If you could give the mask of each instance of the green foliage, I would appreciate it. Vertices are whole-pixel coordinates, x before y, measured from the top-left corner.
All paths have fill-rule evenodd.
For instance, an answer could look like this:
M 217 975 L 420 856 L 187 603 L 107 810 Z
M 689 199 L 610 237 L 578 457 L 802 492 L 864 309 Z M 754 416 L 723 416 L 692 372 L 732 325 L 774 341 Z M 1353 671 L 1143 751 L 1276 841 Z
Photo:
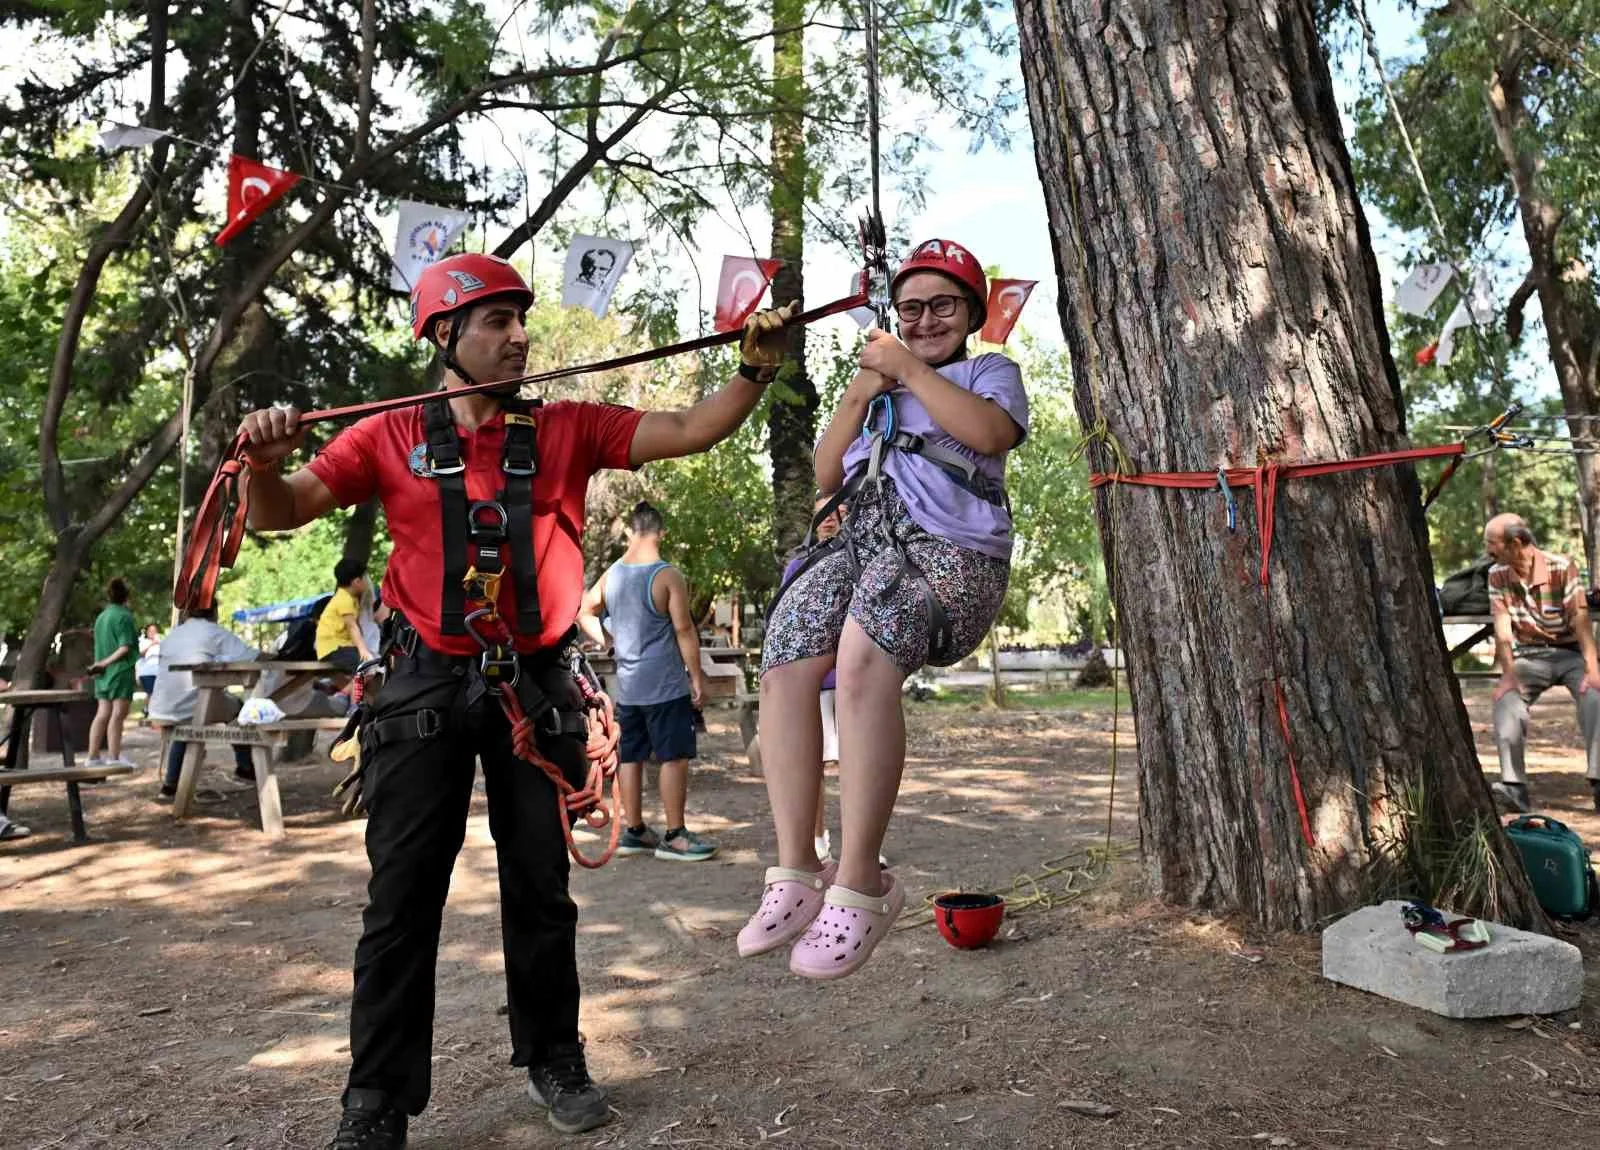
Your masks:
M 1008 458 L 1007 486 L 1011 496 L 1016 538 L 1011 580 L 1000 622 L 1007 628 L 1020 631 L 1053 615 L 1056 639 L 1104 638 L 1108 631 L 1110 606 L 1088 480 L 1088 465 L 1076 448 L 1082 434 L 1072 405 L 1070 367 L 1065 349 L 1049 350 L 1025 339 L 1017 356 L 1029 396 L 1031 425 L 1027 441 Z
M 770 547 L 773 493 L 765 468 L 765 405 L 773 401 L 769 396 L 735 434 L 708 453 L 651 465 L 645 475 L 652 498 L 666 515 L 665 555 L 684 571 L 698 612 L 712 598 L 738 591 L 746 601 L 761 601 L 777 581 Z M 729 374 L 735 365 L 730 357 L 719 357 Z
M 338 511 L 294 532 L 250 537 L 243 545 L 235 567 L 220 582 L 218 594 L 219 617 L 225 620 L 236 610 L 329 593 L 334 590 L 333 569 L 342 554 L 348 511 Z M 387 535 L 381 535 L 375 545 L 368 573 L 376 583 L 381 580 L 389 549 Z
M 1442 240 L 1433 230 L 1427 206 L 1376 77 L 1370 73 L 1354 116 L 1353 161 L 1363 197 L 1411 237 L 1406 265 L 1441 260 L 1494 273 L 1502 302 L 1527 270 L 1516 193 L 1488 111 L 1489 85 L 1497 74 L 1530 111 L 1519 146 L 1535 159 L 1539 187 L 1562 211 L 1554 248 L 1558 265 L 1593 266 L 1600 234 L 1600 110 L 1592 64 L 1583 64 L 1579 52 L 1600 45 L 1600 0 L 1533 0 L 1515 5 L 1519 22 L 1501 5 L 1450 5 L 1421 13 L 1421 55 L 1384 62 L 1445 230 Z M 1544 347 L 1510 338 L 1522 325 L 1501 323 L 1458 333 L 1455 359 L 1448 367 L 1416 365 L 1415 354 L 1434 340 L 1464 286 L 1457 282 L 1425 318 L 1394 315 L 1390 321 L 1412 437 L 1416 442 L 1446 442 L 1500 414 L 1515 398 L 1526 402 L 1535 435 L 1556 436 L 1554 382 Z M 1480 554 L 1483 523 L 1497 511 L 1515 511 L 1527 519 L 1543 545 L 1580 559 L 1584 556 L 1572 456 L 1510 451 L 1464 466 L 1429 513 L 1434 559 L 1440 579 Z M 1595 278 L 1584 275 L 1567 284 L 1569 292 L 1595 296 Z M 1350 25 L 1337 22 L 1337 5 L 1329 5 L 1328 26 L 1358 44 Z M 1423 468 L 1422 483 L 1430 483 L 1437 469 Z

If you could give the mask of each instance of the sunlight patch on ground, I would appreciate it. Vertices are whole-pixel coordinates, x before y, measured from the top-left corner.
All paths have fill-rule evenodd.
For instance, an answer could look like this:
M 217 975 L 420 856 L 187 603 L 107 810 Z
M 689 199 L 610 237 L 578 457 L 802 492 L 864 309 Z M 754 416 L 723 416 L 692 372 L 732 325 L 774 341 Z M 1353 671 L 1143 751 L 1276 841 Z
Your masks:
M 347 1037 L 341 1031 L 322 1034 L 307 1034 L 287 1035 L 269 1048 L 251 1057 L 246 1065 L 253 1069 L 273 1069 L 304 1066 L 310 1064 L 340 1062 L 348 1059 L 349 1046 Z

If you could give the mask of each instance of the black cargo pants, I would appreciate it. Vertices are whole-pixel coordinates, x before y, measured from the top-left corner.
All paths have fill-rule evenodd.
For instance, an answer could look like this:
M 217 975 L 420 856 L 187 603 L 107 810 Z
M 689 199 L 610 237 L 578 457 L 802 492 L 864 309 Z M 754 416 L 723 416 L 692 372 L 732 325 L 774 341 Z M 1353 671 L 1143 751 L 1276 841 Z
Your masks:
M 372 1105 L 382 1100 L 414 1115 L 425 1109 L 430 1093 L 436 962 L 442 915 L 454 861 L 463 841 L 477 762 L 483 763 L 491 831 L 497 854 L 513 1066 L 540 1062 L 550 1047 L 578 1042 L 579 985 L 575 952 L 577 909 L 568 892 L 569 862 L 553 785 L 541 770 L 512 753 L 508 721 L 472 667 L 402 656 L 370 705 L 363 737 L 364 788 L 369 806 L 366 846 L 371 872 L 361 938 L 355 952 L 351 1031 L 352 1066 L 344 1101 Z M 568 673 L 547 659 L 542 666 L 524 665 L 519 693 L 538 730 L 539 750 L 572 778 L 580 778 L 586 766 L 579 695 Z M 537 712 L 545 698 L 567 712 Z

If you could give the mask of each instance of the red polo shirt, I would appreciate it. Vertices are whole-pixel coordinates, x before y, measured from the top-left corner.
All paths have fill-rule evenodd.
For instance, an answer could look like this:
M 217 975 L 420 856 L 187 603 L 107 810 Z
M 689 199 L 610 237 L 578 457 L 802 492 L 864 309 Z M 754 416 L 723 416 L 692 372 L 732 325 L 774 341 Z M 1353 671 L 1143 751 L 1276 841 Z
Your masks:
M 422 475 L 425 439 L 422 408 L 409 407 L 364 418 L 336 437 L 308 466 L 342 506 L 356 505 L 376 496 L 381 500 L 393 545 L 382 587 L 384 603 L 402 612 L 428 646 L 446 654 L 472 654 L 481 650 L 469 635 L 440 635 L 443 570 L 441 502 L 436 480 Z M 535 411 L 538 470 L 532 485 L 534 552 L 544 630 L 540 636 L 517 636 L 516 648 L 526 652 L 557 643 L 575 621 L 585 585 L 581 544 L 588 479 L 600 469 L 628 469 L 632 438 L 643 413 L 629 407 L 561 401 Z M 501 464 L 505 422 L 499 413 L 473 432 L 458 427 L 468 501 L 494 499 L 503 487 Z M 502 615 L 514 622 L 517 612 L 513 581 L 508 575 L 501 582 L 499 604 Z

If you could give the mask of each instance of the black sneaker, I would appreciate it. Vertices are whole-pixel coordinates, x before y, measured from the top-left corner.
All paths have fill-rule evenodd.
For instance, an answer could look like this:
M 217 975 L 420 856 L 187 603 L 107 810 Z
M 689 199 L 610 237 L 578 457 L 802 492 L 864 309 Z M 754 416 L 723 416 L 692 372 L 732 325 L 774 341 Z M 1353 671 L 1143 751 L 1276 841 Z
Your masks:
M 529 1067 L 528 1096 L 535 1102 L 548 1107 L 550 1124 L 561 1133 L 574 1134 L 597 1128 L 610 1120 L 611 1114 L 607 1092 L 589 1077 L 581 1044 L 552 1048 L 545 1062 Z
M 347 1105 L 334 1138 L 328 1145 L 327 1150 L 403 1150 L 406 1144 L 408 1116 L 393 1106 L 384 1105 L 376 1109 L 370 1109 Z

